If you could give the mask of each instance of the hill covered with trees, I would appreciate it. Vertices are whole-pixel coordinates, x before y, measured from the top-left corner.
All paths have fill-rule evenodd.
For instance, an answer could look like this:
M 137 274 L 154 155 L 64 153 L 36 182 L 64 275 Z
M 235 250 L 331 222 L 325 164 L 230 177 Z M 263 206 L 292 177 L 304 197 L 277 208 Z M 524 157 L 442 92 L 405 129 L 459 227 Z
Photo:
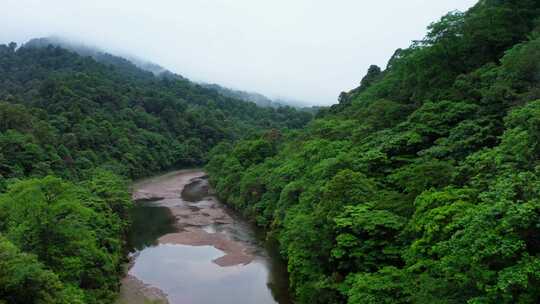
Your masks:
M 217 91 L 221 94 L 225 96 L 242 100 L 249 101 L 253 102 L 262 107 L 271 107 L 275 108 L 283 106 L 283 105 L 275 102 L 269 98 L 261 94 L 252 92 L 241 91 L 227 88 L 221 86 L 217 84 L 200 84 L 207 88 L 213 89 Z
M 219 142 L 234 140 L 269 129 L 302 128 L 312 116 L 289 107 L 274 108 L 258 108 L 255 104 L 220 95 L 214 90 L 204 88 L 184 78 L 168 75 L 157 76 L 136 66 L 128 60 L 107 54 L 84 56 L 57 46 L 35 43 L 18 47 L 12 43 L 0 46 L 0 303 L 109 303 L 114 300 L 123 271 L 122 265 L 125 261 L 125 241 L 130 220 L 129 213 L 132 204 L 128 189 L 128 180 L 171 169 L 200 165 L 205 162 L 208 150 Z
M 59 172 L 64 176 L 72 174 L 77 170 L 102 165 L 114 168 L 118 172 L 134 178 L 169 168 L 195 165 L 203 163 L 206 151 L 220 141 L 236 139 L 259 128 L 302 127 L 310 118 L 309 114 L 299 112 L 291 108 L 261 109 L 254 104 L 222 96 L 212 90 L 203 88 L 187 80 L 156 76 L 140 69 L 125 59 L 109 55 L 105 64 L 98 63 L 93 58 L 80 56 L 61 48 L 50 46 L 38 47 L 24 46 L 16 50 L 14 45 L 9 46 L 3 45 L 0 49 L 0 92 L 1 142 L 3 161 L 7 165 L 1 172 L 4 178 Z
M 270 235 L 278 239 L 282 255 L 287 259 L 291 282 L 298 303 L 540 303 L 540 2 L 533 0 L 508 1 L 482 0 L 466 12 L 451 12 L 430 26 L 425 38 L 404 49 L 397 50 L 385 69 L 372 66 L 357 88 L 340 96 L 340 103 L 324 110 L 305 129 L 287 132 L 271 132 L 232 144 L 224 143 L 214 148 L 206 168 L 221 198 L 268 230 Z

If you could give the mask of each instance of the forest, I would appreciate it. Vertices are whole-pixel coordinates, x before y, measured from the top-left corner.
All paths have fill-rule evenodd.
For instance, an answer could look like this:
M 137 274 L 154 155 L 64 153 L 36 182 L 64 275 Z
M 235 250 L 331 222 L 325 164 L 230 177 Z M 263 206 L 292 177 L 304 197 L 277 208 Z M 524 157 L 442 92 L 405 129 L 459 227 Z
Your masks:
M 126 237 L 130 224 L 130 210 L 133 205 L 129 191 L 129 184 L 131 180 L 173 169 L 199 166 L 206 162 L 209 149 L 222 141 L 232 141 L 258 133 L 263 129 L 287 130 L 302 127 L 312 118 L 312 114 L 289 107 L 261 108 L 252 103 L 222 96 L 215 90 L 204 88 L 178 75 L 156 76 L 119 57 L 105 54 L 96 59 L 52 45 L 31 43 L 19 47 L 13 43 L 0 46 L 0 303 L 112 303 L 118 291 L 126 260 Z
M 206 168 L 220 198 L 268 231 L 268 237 L 278 239 L 281 253 L 287 261 L 291 287 L 298 303 L 387 303 L 465 303 L 476 304 L 499 303 L 540 303 L 540 2 L 533 0 L 482 0 L 466 12 L 451 12 L 429 26 L 426 36 L 405 49 L 398 49 L 385 67 L 371 66 L 357 88 L 339 95 L 339 104 L 323 110 L 304 129 L 271 131 L 232 143 L 222 142 L 212 149 Z
M 204 167 L 219 199 L 264 230 L 267 239 L 277 240 L 281 257 L 286 261 L 293 301 L 299 304 L 451 304 L 540 303 L 540 0 L 481 0 L 468 11 L 452 11 L 429 26 L 425 37 L 394 53 L 384 68 L 373 64 L 355 89 L 339 94 L 339 103 L 313 113 L 285 106 L 261 107 L 171 73 L 156 75 L 123 58 L 104 53 L 90 56 L 39 40 L 19 46 L 15 43 L 0 45 L 0 304 L 84 304 L 115 303 L 127 260 L 127 243 L 133 205 L 129 188 L 132 180 L 180 168 Z

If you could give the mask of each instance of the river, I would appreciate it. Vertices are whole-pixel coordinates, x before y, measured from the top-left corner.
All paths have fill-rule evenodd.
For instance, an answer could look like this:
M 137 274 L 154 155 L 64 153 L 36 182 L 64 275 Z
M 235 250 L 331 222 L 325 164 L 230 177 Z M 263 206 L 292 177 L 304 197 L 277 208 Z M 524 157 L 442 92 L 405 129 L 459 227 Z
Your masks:
M 133 212 L 133 226 L 129 238 L 131 251 L 128 275 L 123 279 L 118 304 L 168 303 L 173 304 L 270 304 L 274 303 L 290 304 L 286 266 L 280 258 L 274 242 L 264 240 L 256 228 L 222 204 L 212 194 L 204 172 L 200 170 L 181 170 L 137 182 L 133 186 L 133 198 L 136 203 Z

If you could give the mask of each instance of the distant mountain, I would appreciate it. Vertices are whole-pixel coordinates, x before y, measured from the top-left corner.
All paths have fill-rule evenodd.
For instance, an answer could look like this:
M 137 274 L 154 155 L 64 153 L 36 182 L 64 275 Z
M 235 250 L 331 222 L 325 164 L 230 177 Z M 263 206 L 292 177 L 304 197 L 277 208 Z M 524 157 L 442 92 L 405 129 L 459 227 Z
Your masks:
M 320 111 L 328 108 L 329 107 L 321 106 L 312 106 L 308 107 L 302 107 L 297 109 L 303 112 L 307 112 L 312 114 L 315 115 Z
M 540 22 L 540 0 L 481 0 L 467 12 L 451 12 L 429 26 L 427 34 L 408 48 L 397 50 L 383 70 L 373 64 L 357 88 L 339 95 L 339 103 L 318 112 L 315 120 L 302 129 L 286 134 L 273 146 L 276 137 L 266 135 L 241 141 L 212 155 L 206 168 L 218 197 L 267 231 L 269 236 L 278 240 L 279 251 L 286 259 L 295 304 L 359 303 L 392 303 L 396 304 L 463 303 L 540 303 Z
M 285 105 L 284 104 L 278 103 L 267 97 L 261 94 L 253 92 L 249 92 L 238 90 L 236 90 L 224 87 L 217 84 L 213 84 L 201 83 L 200 85 L 206 88 L 212 89 L 225 96 L 242 100 L 247 101 L 253 102 L 259 106 L 264 107 L 270 107 L 277 108 Z
M 49 37 L 32 39 L 23 45 L 26 47 L 46 47 L 49 45 L 58 46 L 76 53 L 82 56 L 89 56 L 101 63 L 113 65 L 116 67 L 127 70 L 136 70 L 141 69 L 145 71 L 150 72 L 156 76 L 164 76 L 177 79 L 186 79 L 180 75 L 176 74 L 157 64 L 132 56 L 128 56 L 122 57 L 108 53 L 96 47 L 85 45 L 84 43 L 72 41 L 61 37 L 53 36 Z
M 301 109 L 302 108 L 311 107 L 306 105 L 310 104 L 309 103 L 305 101 L 294 99 L 283 97 L 279 97 L 272 100 L 274 101 L 272 102 L 280 104 L 287 105 Z
M 206 162 L 211 149 L 227 146 L 236 139 L 266 134 L 277 141 L 286 130 L 302 128 L 311 120 L 312 115 L 287 106 L 277 109 L 257 106 L 253 103 L 225 96 L 178 76 L 166 77 L 154 73 L 140 68 L 129 60 L 77 45 L 64 48 L 46 39 L 36 39 L 18 48 L 16 43 L 0 44 L 0 303 L 115 303 L 124 263 L 132 203 L 126 178 L 134 179 L 180 168 L 200 166 Z M 17 237 L 21 235 L 20 230 L 31 237 Z
M 187 80 L 182 76 L 177 74 L 159 65 L 149 61 L 132 56 L 126 56 L 122 57 L 108 53 L 98 48 L 57 36 L 51 36 L 49 37 L 39 38 L 33 39 L 24 44 L 25 47 L 46 47 L 50 45 L 58 46 L 76 53 L 82 56 L 87 56 L 92 58 L 101 63 L 112 65 L 119 69 L 131 74 L 135 73 L 140 74 L 140 69 L 149 72 L 156 76 L 164 77 L 174 79 L 180 79 Z M 289 106 L 300 109 L 304 107 L 305 103 L 300 101 L 285 99 L 271 99 L 259 93 L 232 89 L 216 84 L 202 83 L 198 83 L 201 87 L 214 90 L 226 97 L 252 102 L 261 107 L 280 108 L 278 107 Z
M 283 107 L 287 106 L 296 108 L 305 111 L 316 113 L 319 107 L 307 107 L 305 102 L 291 99 L 281 98 L 272 99 L 260 93 L 252 92 L 245 91 L 228 88 L 215 84 L 201 83 L 200 85 L 206 88 L 213 89 L 217 91 L 221 94 L 225 96 L 242 100 L 247 101 L 253 102 L 259 106 L 264 107 L 269 107 L 276 108 Z

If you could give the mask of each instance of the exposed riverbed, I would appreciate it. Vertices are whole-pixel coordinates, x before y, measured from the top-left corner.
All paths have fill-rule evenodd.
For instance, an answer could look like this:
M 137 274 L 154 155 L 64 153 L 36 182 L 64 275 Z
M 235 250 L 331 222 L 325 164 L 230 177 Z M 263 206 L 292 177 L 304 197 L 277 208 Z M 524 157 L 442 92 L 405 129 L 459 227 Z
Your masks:
M 132 260 L 127 277 L 123 280 L 119 303 L 135 303 L 206 304 L 214 303 L 227 304 L 275 303 L 286 304 L 291 303 L 288 295 L 286 269 L 271 243 L 265 242 L 259 238 L 255 228 L 229 210 L 212 195 L 204 172 L 200 170 L 182 170 L 138 182 L 133 185 L 133 199 L 137 202 L 133 214 L 133 228 L 129 239 L 132 249 L 130 256 Z

